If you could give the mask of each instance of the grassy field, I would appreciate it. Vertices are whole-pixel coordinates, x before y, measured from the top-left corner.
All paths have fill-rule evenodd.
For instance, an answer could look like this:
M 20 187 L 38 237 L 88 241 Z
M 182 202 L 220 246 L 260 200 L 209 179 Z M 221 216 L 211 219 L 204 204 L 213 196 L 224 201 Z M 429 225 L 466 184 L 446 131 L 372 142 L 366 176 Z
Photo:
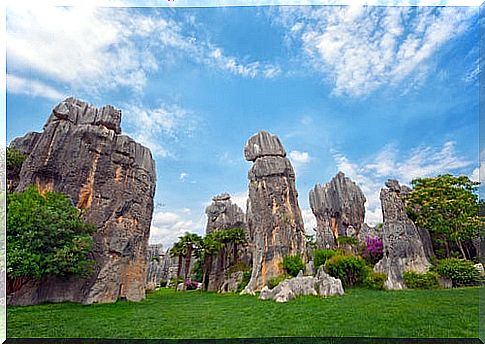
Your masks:
M 322 299 L 315 297 L 302 297 L 283 305 L 270 301 L 259 301 L 257 297 L 228 294 L 204 293 L 196 291 L 180 292 L 165 289 L 149 294 L 145 300 L 139 303 L 125 302 L 97 305 L 81 305 L 69 303 L 40 305 L 25 307 L 9 307 L 7 311 L 7 337 L 67 337 L 112 338 L 191 338 L 313 336 L 426 337 L 478 337 L 479 308 L 478 303 L 479 288 L 463 288 L 457 289 L 387 291 L 375 291 L 363 289 L 348 289 L 345 296 Z

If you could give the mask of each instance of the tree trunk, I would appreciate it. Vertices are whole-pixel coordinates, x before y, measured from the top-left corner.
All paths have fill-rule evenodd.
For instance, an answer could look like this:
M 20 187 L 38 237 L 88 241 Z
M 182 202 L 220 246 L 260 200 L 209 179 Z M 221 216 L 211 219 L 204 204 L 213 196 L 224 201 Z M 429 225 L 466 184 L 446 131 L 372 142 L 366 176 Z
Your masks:
M 237 263 L 238 261 L 238 254 L 237 245 L 238 247 L 237 243 L 233 243 L 233 255 L 234 263 Z
M 183 258 L 182 255 L 180 255 L 178 256 L 178 260 L 177 275 L 175 285 L 175 291 L 177 291 L 180 275 L 182 267 L 182 262 Z
M 190 264 L 192 256 L 192 247 L 189 246 L 189 247 L 186 258 L 185 265 L 184 277 L 183 286 L 183 290 L 186 290 L 186 284 L 187 278 L 189 274 Z
M 208 262 L 207 274 L 207 278 L 205 282 L 205 289 L 207 292 L 210 281 L 210 275 L 212 270 L 213 256 L 211 255 L 209 255 Z
M 444 239 L 444 240 L 446 252 L 446 257 L 449 258 L 450 258 L 450 251 L 449 242 L 447 238 Z
M 463 248 L 461 241 L 457 239 L 458 240 L 455 240 L 457 245 L 460 250 L 462 254 L 464 259 L 467 259 L 467 257 Z
M 27 276 L 23 276 L 21 277 L 11 278 L 7 278 L 7 295 L 11 294 L 18 291 L 19 290 L 28 282 L 34 278 Z

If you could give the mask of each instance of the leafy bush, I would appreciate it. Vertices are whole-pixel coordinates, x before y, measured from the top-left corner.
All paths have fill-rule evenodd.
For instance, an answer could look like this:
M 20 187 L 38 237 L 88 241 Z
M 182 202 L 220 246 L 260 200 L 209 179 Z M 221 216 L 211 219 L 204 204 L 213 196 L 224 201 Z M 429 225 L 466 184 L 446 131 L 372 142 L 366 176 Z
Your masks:
M 363 280 L 363 285 L 368 288 L 373 289 L 381 290 L 384 289 L 384 284 L 387 279 L 387 275 L 384 273 L 380 273 L 372 271 L 369 271 L 366 275 Z
M 194 264 L 193 268 L 192 269 L 192 279 L 198 282 L 202 282 L 203 276 L 203 262 L 201 259 L 197 259 Z
M 479 278 L 479 272 L 474 266 L 472 262 L 467 260 L 454 258 L 448 258 L 439 261 L 437 266 L 435 267 L 435 271 L 441 276 L 452 280 L 453 287 L 466 286 L 474 285 L 478 284 Z
M 7 169 L 15 169 L 15 168 L 19 169 L 22 165 L 26 158 L 26 156 L 22 153 L 16 149 L 12 148 L 7 148 L 6 153 L 6 163 Z
M 410 271 L 407 271 L 403 273 L 404 282 L 408 288 L 415 289 L 428 289 L 439 288 L 438 275 L 436 272 L 419 273 Z
M 356 238 L 349 236 L 341 236 L 337 238 L 336 241 L 339 244 L 347 244 L 351 246 L 355 246 L 358 243 Z
M 196 290 L 198 288 L 199 284 L 199 282 L 190 280 L 186 280 L 185 282 L 186 290 Z
M 31 186 L 24 192 L 7 194 L 7 275 L 9 279 L 22 278 L 39 278 L 49 275 L 55 275 L 62 276 L 71 274 L 86 275 L 90 273 L 94 262 L 88 258 L 88 254 L 91 250 L 93 242 L 91 234 L 96 230 L 93 225 L 86 224 L 81 217 L 81 212 L 72 205 L 70 199 L 62 193 L 47 192 L 44 197 L 38 192 L 35 186 Z
M 271 290 L 272 289 L 286 279 L 288 279 L 292 277 L 286 274 L 281 274 L 281 275 L 269 279 L 268 282 L 268 286 Z
M 250 267 L 245 263 L 242 261 L 237 261 L 229 268 L 227 273 L 229 277 L 232 273 L 239 271 L 244 271 L 242 272 L 250 271 Z
M 383 255 L 383 244 L 380 238 L 376 237 L 366 237 L 366 241 L 364 249 L 362 253 L 362 257 L 366 260 L 367 263 L 371 265 L 375 265 L 378 261 L 382 259 Z
M 305 265 L 299 255 L 294 255 L 292 256 L 285 256 L 283 260 L 283 267 L 286 272 L 290 275 L 294 277 L 296 277 L 300 271 L 304 270 L 305 269 Z
M 368 272 L 366 264 L 363 258 L 358 256 L 350 255 L 336 255 L 327 260 L 325 264 L 325 268 L 331 276 L 335 277 L 340 279 L 345 287 L 349 287 L 353 286 L 362 282 Z
M 248 270 L 243 272 L 243 277 L 242 281 L 238 284 L 236 293 L 239 293 L 246 287 L 250 280 L 251 276 L 251 271 Z
M 337 250 L 329 249 L 322 249 L 318 250 L 314 250 L 314 266 L 316 270 L 319 266 L 324 265 L 327 260 L 332 257 L 336 255 L 338 252 Z

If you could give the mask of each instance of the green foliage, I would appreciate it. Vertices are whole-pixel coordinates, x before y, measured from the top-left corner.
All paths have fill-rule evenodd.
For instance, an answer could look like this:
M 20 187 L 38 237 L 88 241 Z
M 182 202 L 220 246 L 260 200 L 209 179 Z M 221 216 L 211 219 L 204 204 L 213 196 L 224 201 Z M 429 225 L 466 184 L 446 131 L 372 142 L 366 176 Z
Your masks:
M 318 267 L 324 265 L 327 260 L 332 257 L 336 255 L 338 252 L 337 250 L 329 249 L 320 249 L 314 251 L 314 265 L 315 269 L 318 269 Z
M 192 269 L 192 280 L 194 280 L 198 282 L 202 282 L 203 276 L 203 263 L 201 259 L 197 259 L 194 264 L 193 268 Z
M 93 240 L 91 236 L 96 227 L 87 224 L 83 221 L 79 210 L 72 206 L 71 202 L 67 196 L 61 193 L 47 193 L 43 197 L 34 186 L 30 186 L 26 191 L 19 193 L 8 193 L 7 198 L 7 274 L 8 278 L 28 277 L 39 278 L 46 275 L 87 274 L 91 271 L 93 261 L 88 259 L 88 254 L 92 248 Z
M 296 277 L 300 271 L 304 271 L 305 267 L 304 263 L 299 255 L 288 255 L 290 256 L 285 256 L 283 260 L 283 267 L 286 272 L 290 275 L 294 277 Z
M 271 278 L 268 281 L 268 286 L 271 290 L 272 289 L 285 280 L 291 278 L 291 276 L 287 274 L 281 274 L 281 275 Z
M 363 258 L 358 256 L 350 255 L 335 255 L 328 259 L 325 264 L 325 268 L 331 276 L 341 279 L 344 287 L 351 287 L 358 284 L 362 282 L 368 272 L 366 264 Z
M 247 286 L 250 280 L 251 276 L 251 271 L 244 271 L 243 273 L 243 277 L 242 281 L 238 284 L 236 293 L 239 293 Z
M 381 273 L 375 272 L 371 270 L 366 273 L 364 278 L 363 281 L 363 285 L 368 288 L 373 289 L 380 290 L 384 289 L 384 284 L 387 279 L 387 275 L 385 273 Z
M 450 251 L 450 242 L 454 242 L 460 250 L 460 254 L 466 259 L 466 255 L 461 241 L 470 240 L 478 238 L 479 232 L 480 220 L 478 214 L 478 208 L 479 204 L 476 189 L 479 184 L 478 182 L 473 182 L 466 176 L 454 176 L 447 174 L 431 178 L 419 178 L 412 181 L 413 191 L 406 195 L 405 200 L 406 208 L 408 215 L 420 228 L 428 228 L 433 237 L 440 236 L 446 238 L 446 248 Z M 451 252 L 446 252 L 447 257 L 451 256 Z
M 7 169 L 19 169 L 22 165 L 26 158 L 26 156 L 15 148 L 7 148 L 6 153 L 6 163 Z
M 228 270 L 228 275 L 230 275 L 235 272 L 240 271 L 247 272 L 245 271 L 250 271 L 251 268 L 245 263 L 241 261 L 238 261 L 232 265 Z
M 339 236 L 336 240 L 337 243 L 340 244 L 346 244 L 352 246 L 354 246 L 358 244 L 357 239 L 353 237 L 347 236 Z
M 453 286 L 456 287 L 465 286 L 469 286 L 478 284 L 479 278 L 479 273 L 472 262 L 467 260 L 454 258 L 447 258 L 439 261 L 437 266 L 433 269 L 441 276 L 452 280 Z
M 436 272 L 419 273 L 411 271 L 404 271 L 403 276 L 404 282 L 407 287 L 413 289 L 428 289 L 439 288 L 438 275 Z

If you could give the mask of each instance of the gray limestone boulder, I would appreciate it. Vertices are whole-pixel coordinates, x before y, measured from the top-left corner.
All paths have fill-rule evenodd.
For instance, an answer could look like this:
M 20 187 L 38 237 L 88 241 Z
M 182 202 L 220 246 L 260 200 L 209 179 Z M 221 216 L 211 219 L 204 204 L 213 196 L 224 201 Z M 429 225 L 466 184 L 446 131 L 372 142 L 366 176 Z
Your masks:
M 108 105 L 99 109 L 80 100 L 68 98 L 55 107 L 41 134 L 29 134 L 25 137 L 13 141 L 12 145 L 29 153 L 22 166 L 16 191 L 22 191 L 34 183 L 41 193 L 49 191 L 62 192 L 68 195 L 76 207 L 83 209 L 85 221 L 98 227 L 94 235 L 94 247 L 90 256 L 95 262 L 94 272 L 87 278 L 70 277 L 45 279 L 34 285 L 28 285 L 7 297 L 10 305 L 19 305 L 66 301 L 89 303 L 115 302 L 119 298 L 138 301 L 144 298 L 147 269 L 147 251 L 155 188 L 155 166 L 150 150 L 127 136 L 121 135 L 121 112 Z
M 247 143 L 244 150 L 246 159 L 255 162 L 248 173 L 249 185 L 249 195 L 246 213 L 250 246 L 252 250 L 252 273 L 251 278 L 243 293 L 252 294 L 262 288 L 270 278 L 275 277 L 283 273 L 281 262 L 286 255 L 305 254 L 305 235 L 303 221 L 298 202 L 298 195 L 295 184 L 295 173 L 281 143 L 277 137 L 263 131 L 250 138 Z
M 311 208 L 317 220 L 316 237 L 317 245 L 322 248 L 334 248 L 336 245 L 336 239 L 340 236 L 358 236 L 361 229 L 364 223 L 365 211 L 364 205 L 366 201 L 365 197 L 358 185 L 340 171 L 330 182 L 322 186 L 318 184 L 309 192 L 309 199 Z
M 374 271 L 386 273 L 388 277 L 384 285 L 388 289 L 402 289 L 406 287 L 404 283 L 402 275 L 404 271 L 411 271 L 423 273 L 429 270 L 430 264 L 427 258 L 418 230 L 412 221 L 408 218 L 402 198 L 404 196 L 412 190 L 408 187 L 399 185 L 398 181 L 394 180 L 389 180 L 386 184 L 387 188 L 382 189 L 380 195 L 384 221 L 383 228 L 383 246 L 384 256 L 374 267 Z

